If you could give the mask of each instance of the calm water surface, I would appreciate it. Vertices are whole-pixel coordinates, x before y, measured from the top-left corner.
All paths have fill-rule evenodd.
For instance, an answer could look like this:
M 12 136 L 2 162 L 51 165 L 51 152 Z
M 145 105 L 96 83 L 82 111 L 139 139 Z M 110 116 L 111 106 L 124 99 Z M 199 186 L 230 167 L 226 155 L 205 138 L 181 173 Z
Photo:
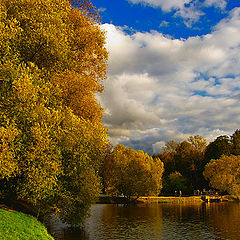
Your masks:
M 181 204 L 164 204 L 150 204 L 134 205 L 124 206 L 126 205 L 103 204 L 93 205 L 91 209 L 91 216 L 87 221 L 85 228 L 69 228 L 64 224 L 54 221 L 50 224 L 50 228 L 56 240 L 116 240 L 120 239 L 125 240 L 129 239 L 133 240 L 137 239 L 142 240 L 153 240 L 157 239 L 164 240 L 176 240 L 180 239 L 199 240 L 203 239 L 208 240 L 212 239 L 227 240 L 240 240 L 240 203 L 217 203 Z

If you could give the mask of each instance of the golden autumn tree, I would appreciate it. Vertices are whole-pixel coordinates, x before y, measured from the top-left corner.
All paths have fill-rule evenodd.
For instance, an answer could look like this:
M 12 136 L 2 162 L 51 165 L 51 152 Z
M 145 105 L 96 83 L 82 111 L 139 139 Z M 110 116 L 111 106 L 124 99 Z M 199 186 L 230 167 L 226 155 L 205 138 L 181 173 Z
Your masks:
M 102 110 L 94 95 L 103 90 L 102 82 L 106 77 L 106 69 L 107 53 L 104 47 L 104 34 L 98 26 L 98 15 L 89 0 L 74 1 L 74 8 L 68 0 L 55 0 L 51 1 L 43 0 L 1 0 L 0 5 L 0 188 L 3 197 L 9 196 L 26 201 L 38 207 L 39 211 L 58 211 L 62 219 L 73 224 L 80 223 L 88 211 L 90 204 L 96 197 L 100 190 L 100 181 L 98 175 L 99 168 L 102 163 L 107 143 L 106 129 L 101 124 Z
M 216 159 L 212 160 L 206 165 L 204 173 L 203 173 L 205 178 L 209 181 L 211 186 L 222 191 L 226 191 L 231 194 L 238 196 L 240 196 L 240 156 L 236 156 L 232 155 L 228 156 L 226 155 L 222 155 L 220 159 Z
M 122 194 L 129 199 L 132 196 L 136 197 L 153 195 L 155 196 L 159 194 L 161 190 L 162 186 L 162 182 L 163 164 L 160 159 L 156 158 L 154 159 L 147 154 L 142 151 L 136 151 L 131 148 L 127 148 L 122 145 L 117 145 L 113 150 L 107 157 L 104 164 L 104 181 L 106 189 L 107 194 L 114 195 L 120 195 Z

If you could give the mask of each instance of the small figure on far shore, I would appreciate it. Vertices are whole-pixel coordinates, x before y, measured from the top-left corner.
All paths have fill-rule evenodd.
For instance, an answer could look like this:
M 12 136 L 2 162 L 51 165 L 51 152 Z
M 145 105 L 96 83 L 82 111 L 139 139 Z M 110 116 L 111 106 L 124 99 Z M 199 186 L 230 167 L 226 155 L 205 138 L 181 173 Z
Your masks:
M 179 197 L 183 196 L 182 195 L 181 189 L 179 192 Z
M 175 189 L 175 197 L 177 197 L 177 191 Z

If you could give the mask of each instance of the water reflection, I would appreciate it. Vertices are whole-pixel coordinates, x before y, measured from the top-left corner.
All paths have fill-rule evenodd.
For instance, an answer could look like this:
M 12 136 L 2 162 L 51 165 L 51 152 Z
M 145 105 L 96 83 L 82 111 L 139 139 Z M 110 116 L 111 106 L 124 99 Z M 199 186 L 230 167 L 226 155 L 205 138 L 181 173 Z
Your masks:
M 209 203 L 206 207 L 206 211 L 209 217 L 206 218 L 206 220 L 207 224 L 212 226 L 218 232 L 219 236 L 223 239 L 240 239 L 240 204 L 235 204 L 231 207 L 226 203 L 218 204 L 216 203 L 209 206 Z
M 100 228 L 104 231 L 98 239 L 146 239 L 146 236 L 162 236 L 162 209 L 157 207 L 154 205 L 147 205 L 149 206 L 143 205 L 134 206 L 118 205 L 117 207 L 114 205 L 109 205 L 104 207 L 100 221 L 104 223 L 99 226 L 98 223 L 95 225 L 95 229 Z M 144 228 L 144 234 L 142 233 Z M 91 225 L 91 223 L 88 224 Z
M 104 240 L 133 239 L 144 240 L 149 239 L 153 240 L 158 239 L 168 240 L 177 239 L 187 239 L 191 240 L 196 239 L 219 239 L 240 240 L 240 203 L 234 203 L 186 204 L 163 204 L 122 205 L 116 205 L 112 204 L 106 205 L 101 204 L 93 205 L 91 210 L 92 216 L 88 219 L 85 228 L 71 228 L 59 222 L 51 220 L 50 228 L 57 240 Z

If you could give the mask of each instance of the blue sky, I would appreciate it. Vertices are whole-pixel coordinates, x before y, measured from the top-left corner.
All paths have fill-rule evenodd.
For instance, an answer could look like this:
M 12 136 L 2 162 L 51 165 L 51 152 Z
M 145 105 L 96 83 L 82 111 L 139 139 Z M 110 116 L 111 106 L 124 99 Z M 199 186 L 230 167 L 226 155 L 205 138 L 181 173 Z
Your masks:
M 194 5 L 196 11 L 201 12 L 201 15 L 197 21 L 191 23 L 191 27 L 187 26 L 185 22 L 187 21 L 191 22 L 191 18 L 185 18 L 178 14 L 179 8 L 174 8 L 171 10 L 163 10 L 160 6 L 154 7 L 146 2 L 143 1 L 135 4 L 129 0 L 92 0 L 93 4 L 100 10 L 100 14 L 102 17 L 102 23 L 111 23 L 118 26 L 127 26 L 134 31 L 149 31 L 154 30 L 162 32 L 164 34 L 170 35 L 175 38 L 186 38 L 190 36 L 202 35 L 211 32 L 212 27 L 216 25 L 221 19 L 227 16 L 229 11 L 236 7 L 240 6 L 239 0 L 233 0 L 224 2 L 218 6 L 217 2 L 221 2 L 221 0 L 213 1 L 212 5 L 203 4 L 205 1 L 194 1 L 190 2 Z M 188 9 L 190 5 L 186 5 L 186 9 Z
M 151 154 L 155 152 L 159 152 L 167 141 L 172 140 L 182 141 L 191 135 L 200 135 L 211 141 L 220 135 L 232 134 L 236 128 L 240 128 L 240 108 L 239 104 L 240 94 L 240 1 L 236 0 L 131 0 L 91 0 L 98 9 L 102 17 L 102 28 L 106 33 L 106 47 L 109 52 L 108 79 L 105 83 L 105 91 L 99 98 L 105 110 L 104 123 L 109 129 L 110 139 L 114 145 L 121 143 L 134 148 L 144 150 Z

